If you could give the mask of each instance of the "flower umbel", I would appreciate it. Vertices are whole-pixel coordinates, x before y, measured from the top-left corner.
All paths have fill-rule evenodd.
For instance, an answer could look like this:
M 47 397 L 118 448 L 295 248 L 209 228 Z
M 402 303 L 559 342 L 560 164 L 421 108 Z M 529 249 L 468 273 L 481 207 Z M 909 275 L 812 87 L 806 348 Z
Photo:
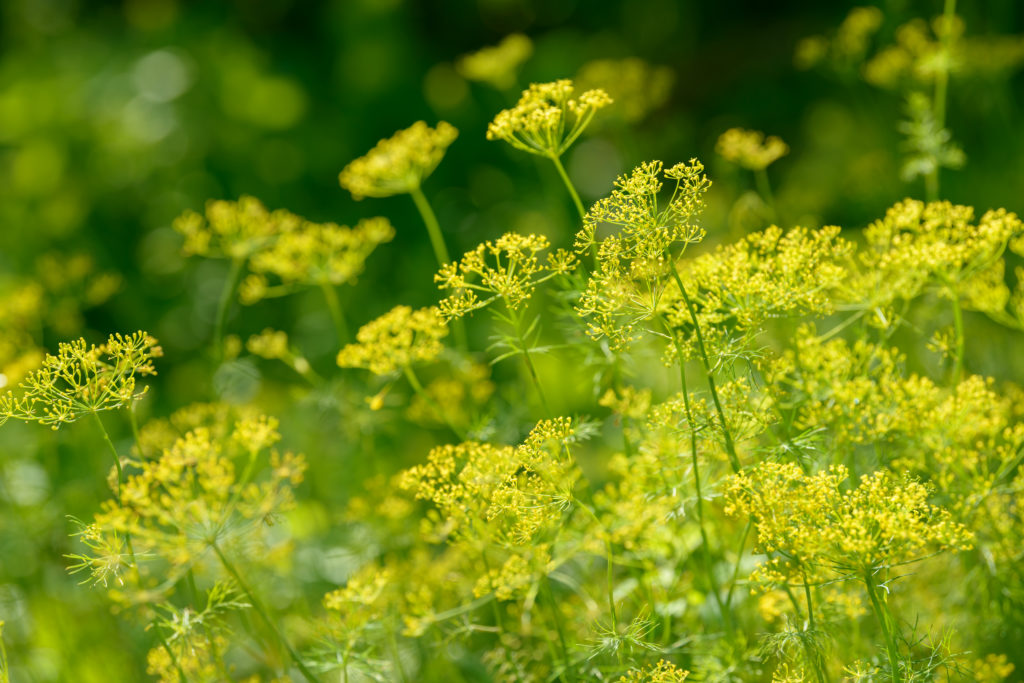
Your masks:
M 563 79 L 554 82 L 529 85 L 514 108 L 501 111 L 488 126 L 487 136 L 489 140 L 504 140 L 517 149 L 533 154 L 550 157 L 558 157 L 567 150 L 588 125 L 597 111 L 613 102 L 604 90 L 596 89 L 585 91 L 573 100 L 574 85 L 570 79 Z
M 357 200 L 367 197 L 385 197 L 412 192 L 420 187 L 422 181 L 432 173 L 458 135 L 457 128 L 441 120 L 436 128 L 430 128 L 424 121 L 418 121 L 410 127 L 396 132 L 392 137 L 380 140 L 375 147 L 366 154 L 349 163 L 339 174 L 339 184 Z

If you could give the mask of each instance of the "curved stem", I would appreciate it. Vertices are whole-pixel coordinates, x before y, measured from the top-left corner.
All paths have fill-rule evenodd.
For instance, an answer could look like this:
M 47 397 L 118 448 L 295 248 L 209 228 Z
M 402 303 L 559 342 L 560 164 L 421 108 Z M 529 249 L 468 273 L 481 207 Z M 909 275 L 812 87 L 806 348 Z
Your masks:
M 242 274 L 245 259 L 236 257 L 232 260 L 229 272 L 220 296 L 215 327 L 213 343 L 217 360 L 223 360 L 223 336 L 230 305 Z
M 433 250 L 439 267 L 443 267 L 451 261 L 438 220 L 430 204 L 420 188 L 416 187 L 410 193 L 417 209 L 427 229 Z M 452 321 L 452 327 L 457 346 L 464 352 L 468 352 L 468 340 L 464 321 L 460 318 Z
M 692 320 L 698 345 L 698 350 L 705 370 L 711 396 L 719 419 L 728 456 L 733 470 L 738 473 L 741 468 L 734 444 L 717 391 L 714 375 L 704 343 L 700 325 L 692 302 L 679 275 L 674 262 L 670 263 L 671 272 Z M 680 355 L 680 365 L 683 359 Z
M 233 577 L 248 599 L 257 613 L 280 642 L 305 679 L 311 683 L 318 683 L 318 679 L 312 674 L 286 639 L 275 623 L 269 616 L 234 566 L 227 558 L 216 543 L 211 543 L 211 547 L 225 569 Z
M 114 459 L 117 477 L 117 483 L 116 490 L 118 505 L 122 506 L 122 494 L 123 472 L 118 452 L 99 416 L 96 412 L 90 413 L 93 417 L 101 432 L 103 437 L 109 448 Z M 139 571 L 131 539 L 131 534 L 126 531 L 124 535 L 126 545 L 134 572 L 136 580 L 140 580 Z
M 330 282 L 323 280 L 319 284 L 327 305 L 334 327 L 337 339 L 340 344 L 347 343 L 351 338 L 346 318 L 335 288 Z
M 585 218 L 586 212 L 580 197 L 560 160 L 559 156 L 553 154 L 549 156 L 554 164 L 568 191 L 579 214 L 581 220 Z

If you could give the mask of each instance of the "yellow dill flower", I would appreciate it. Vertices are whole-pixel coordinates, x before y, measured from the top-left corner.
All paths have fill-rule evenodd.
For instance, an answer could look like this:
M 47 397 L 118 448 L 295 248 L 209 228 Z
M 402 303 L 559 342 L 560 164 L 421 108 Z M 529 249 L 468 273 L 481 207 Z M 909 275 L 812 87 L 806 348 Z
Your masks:
M 618 679 L 618 683 L 682 683 L 689 676 L 689 671 L 683 670 L 665 660 L 659 660 L 655 665 L 632 670 Z
M 260 334 L 251 336 L 246 343 L 246 348 L 249 352 L 262 358 L 282 360 L 290 355 L 288 335 L 283 331 L 266 328 Z
M 654 66 L 636 56 L 620 60 L 604 59 L 590 61 L 583 65 L 577 75 L 576 80 L 580 89 L 601 89 L 608 93 L 616 104 L 614 112 L 627 122 L 634 123 L 641 120 L 668 100 L 675 78 L 672 68 L 664 66 Z
M 789 147 L 782 139 L 775 136 L 766 137 L 762 132 L 737 128 L 733 128 L 724 132 L 719 138 L 716 145 L 716 152 L 727 160 L 737 164 L 751 171 L 761 171 L 789 152 Z
M 569 417 L 539 422 L 521 445 L 513 447 L 474 442 L 442 446 L 431 450 L 426 463 L 410 468 L 401 475 L 400 486 L 420 499 L 432 501 L 441 516 L 438 525 L 457 540 L 485 539 L 513 546 L 528 546 L 534 538 L 557 523 L 571 504 L 573 485 L 580 475 L 573 460 L 567 456 L 565 448 L 574 438 L 575 430 Z
M 587 90 L 573 100 L 574 86 L 571 80 L 563 79 L 554 82 L 529 85 L 514 108 L 500 111 L 488 127 L 487 140 L 503 140 L 521 151 L 554 158 L 561 156 L 582 133 L 597 111 L 613 102 L 606 92 L 600 89 Z
M 414 310 L 407 306 L 397 306 L 389 312 L 360 328 L 357 334 L 357 343 L 346 345 L 337 355 L 337 364 L 341 367 L 366 369 L 378 375 L 383 375 L 409 367 L 414 363 L 431 361 L 438 357 L 444 348 L 441 339 L 448 335 L 449 329 L 438 307 L 431 307 Z
M 419 189 L 424 179 L 430 175 L 441 161 L 447 149 L 456 139 L 459 131 L 445 121 L 439 122 L 436 128 L 430 128 L 424 121 L 418 121 L 410 127 L 396 132 L 392 137 L 380 140 L 375 147 L 365 155 L 349 163 L 339 174 L 339 184 L 357 200 L 367 197 L 384 197 L 413 192 Z
M 1006 654 L 989 654 L 983 659 L 980 658 L 975 660 L 973 667 L 974 680 L 980 683 L 1000 683 L 1008 679 L 1015 669 L 1015 665 L 1008 661 Z
M 525 35 L 517 33 L 506 36 L 497 46 L 487 47 L 461 57 L 455 63 L 456 72 L 467 80 L 484 82 L 499 90 L 504 90 L 514 86 L 518 69 L 533 53 L 533 42 Z
M 243 260 L 281 235 L 297 228 L 303 222 L 300 217 L 285 210 L 268 211 L 258 199 L 250 196 L 243 196 L 238 201 L 212 200 L 207 203 L 204 216 L 190 210 L 185 212 L 173 221 L 173 228 L 185 237 L 183 248 L 184 254 L 236 260 Z
M 0 424 L 11 418 L 49 425 L 55 430 L 88 414 L 118 409 L 142 397 L 147 389 L 137 390 L 137 378 L 157 374 L 151 360 L 162 356 L 163 352 L 156 339 L 141 331 L 128 335 L 114 334 L 102 345 L 89 345 L 82 339 L 59 344 L 57 355 L 45 355 L 41 366 L 29 373 L 18 385 L 20 396 L 10 393 L 0 396 Z
M 526 235 L 510 232 L 493 241 L 487 241 L 465 254 L 461 260 L 444 265 L 434 278 L 440 290 L 456 290 L 453 294 L 440 302 L 439 309 L 446 319 L 458 318 L 488 305 L 500 298 L 514 311 L 530 298 L 538 285 L 557 275 L 568 273 L 575 267 L 575 256 L 563 249 L 549 253 L 543 262 L 537 255 L 550 247 L 548 238 L 538 235 Z
M 253 254 L 250 265 L 254 273 L 242 286 L 241 292 L 244 303 L 251 303 L 272 293 L 277 295 L 290 293 L 296 285 L 333 286 L 351 282 L 363 271 L 366 260 L 378 245 L 391 241 L 396 233 L 387 218 L 378 217 L 361 220 L 355 227 L 341 226 L 332 223 L 318 224 L 303 220 L 294 230 L 281 235 L 269 245 Z M 282 288 L 271 291 L 265 279 L 266 275 L 274 275 L 282 282 Z M 247 282 L 253 278 L 261 281 Z
M 270 449 L 280 439 L 275 418 L 260 416 L 238 422 L 228 434 L 216 437 L 208 428 L 199 427 L 187 433 L 154 459 L 137 463 L 138 472 L 128 477 L 122 487 L 120 500 L 107 500 L 93 522 L 95 533 L 131 536 L 136 558 L 147 558 L 135 565 L 145 586 L 147 577 L 178 578 L 201 558 L 208 557 L 210 547 L 254 538 L 270 517 L 292 505 L 292 487 L 301 482 L 305 465 L 303 457 Z M 89 569 L 95 575 L 105 558 L 86 553 L 93 559 Z M 241 474 L 237 473 L 236 464 L 243 465 Z
M 425 385 L 423 395 L 417 393 L 413 398 L 406 412 L 407 419 L 421 424 L 434 425 L 439 424 L 438 412 L 446 416 L 452 424 L 465 428 L 469 427 L 480 407 L 485 405 L 497 389 L 490 377 L 489 366 L 477 363 L 471 363 L 466 367 L 453 369 L 452 375 L 435 378 Z
M 611 195 L 596 202 L 587 213 L 582 228 L 576 237 L 575 246 L 580 252 L 597 247 L 597 265 L 576 307 L 577 312 L 587 320 L 589 335 L 596 340 L 606 336 L 615 350 L 623 350 L 639 337 L 639 325 L 655 316 L 669 279 L 672 264 L 688 245 L 701 241 L 706 233 L 697 221 L 705 206 L 704 197 L 711 184 L 700 162 L 693 158 L 689 163 L 679 163 L 665 170 L 661 161 L 644 162 L 630 173 L 617 178 Z M 667 202 L 659 198 L 663 185 L 662 176 L 671 182 L 672 192 Z M 604 225 L 618 229 L 615 233 L 601 239 L 598 233 Z
M 760 546 L 768 552 L 778 552 L 787 560 L 777 560 L 775 569 L 769 568 L 768 576 L 789 572 L 789 562 L 863 577 L 882 569 L 916 561 L 935 551 L 970 549 L 974 536 L 967 528 L 953 520 L 949 512 L 928 503 L 929 490 L 923 485 L 908 478 L 897 479 L 884 470 L 862 476 L 857 488 L 844 491 L 843 484 L 849 476 L 845 466 L 837 465 L 813 475 L 806 475 L 796 464 L 769 462 L 731 476 L 726 495 L 726 514 L 749 517 L 755 521 Z
M 633 419 L 641 419 L 650 412 L 652 394 L 650 389 L 639 390 L 630 386 L 625 386 L 618 390 L 608 389 L 598 402 L 602 406 L 607 407 L 621 416 Z

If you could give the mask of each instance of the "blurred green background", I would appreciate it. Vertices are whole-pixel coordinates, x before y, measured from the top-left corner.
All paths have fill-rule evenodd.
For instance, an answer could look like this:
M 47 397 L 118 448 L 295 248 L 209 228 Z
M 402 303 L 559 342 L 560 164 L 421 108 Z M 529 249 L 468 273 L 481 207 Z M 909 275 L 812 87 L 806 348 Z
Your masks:
M 361 388 L 337 385 L 328 392 L 297 394 L 277 369 L 249 361 L 218 371 L 207 350 L 227 263 L 179 256 L 180 239 L 169 227 L 175 216 L 212 198 L 258 197 L 270 208 L 285 208 L 314 220 L 352 224 L 362 216 L 387 215 L 399 234 L 372 256 L 358 285 L 339 290 L 351 321 L 360 324 L 402 303 L 420 307 L 437 301 L 429 280 L 435 267 L 427 236 L 407 196 L 356 202 L 337 183 L 339 169 L 383 138 L 419 119 L 454 123 L 461 135 L 423 189 L 434 204 L 453 254 L 512 229 L 539 232 L 566 246 L 574 229 L 573 212 L 553 168 L 485 138 L 486 124 L 530 82 L 575 76 L 592 60 L 637 57 L 672 74 L 666 101 L 645 103 L 625 121 L 613 111 L 571 150 L 565 163 L 586 202 L 605 195 L 613 178 L 644 159 L 703 159 L 715 184 L 706 217 L 712 240 L 724 240 L 763 226 L 743 202 L 754 181 L 713 153 L 718 136 L 733 125 L 762 130 L 788 141 L 792 152 L 770 168 L 782 223 L 859 229 L 906 196 L 922 197 L 922 184 L 901 181 L 903 97 L 863 82 L 856 67 L 797 70 L 793 53 L 802 37 L 833 34 L 855 3 L 646 0 L 368 0 L 235 2 L 3 0 L 0 56 L 0 342 L 26 332 L 41 349 L 80 335 L 98 342 L 110 332 L 145 329 L 159 338 L 166 352 L 144 411 L 157 416 L 196 400 L 259 398 L 269 411 L 290 414 L 282 430 L 289 445 L 315 455 L 301 518 L 295 574 L 307 582 L 308 595 L 280 597 L 313 604 L 344 575 L 344 530 L 332 529 L 331 520 L 363 475 L 417 460 L 430 444 L 430 435 L 406 437 L 394 463 L 366 463 L 359 446 L 368 419 L 387 437 L 386 417 L 348 414 L 346 400 L 361 404 Z M 0 613 L 14 681 L 133 681 L 145 667 L 146 634 L 115 614 L 102 592 L 77 586 L 62 557 L 72 546 L 65 514 L 88 518 L 104 497 L 108 456 L 87 424 L 56 432 L 11 423 L 0 431 Z M 1024 77 L 1011 65 L 952 80 L 947 124 L 968 158 L 963 170 L 943 172 L 942 196 L 978 208 L 1024 209 Z M 286 329 L 315 365 L 330 372 L 337 346 L 318 291 L 233 310 L 228 330 L 244 339 L 268 326 Z M 459 57 L 517 32 L 529 35 L 535 48 L 513 87 L 504 91 L 462 79 L 454 65 Z M 959 7 L 970 36 L 1004 38 L 1011 60 L 1024 28 L 1024 2 L 988 0 Z M 878 4 L 885 18 L 872 44 L 885 44 L 907 19 L 940 14 L 941 1 L 895 1 Z M 1022 376 L 1011 338 L 993 336 L 990 374 Z M 646 95 L 615 94 L 619 105 Z M 112 419 L 120 439 L 129 437 L 125 426 Z

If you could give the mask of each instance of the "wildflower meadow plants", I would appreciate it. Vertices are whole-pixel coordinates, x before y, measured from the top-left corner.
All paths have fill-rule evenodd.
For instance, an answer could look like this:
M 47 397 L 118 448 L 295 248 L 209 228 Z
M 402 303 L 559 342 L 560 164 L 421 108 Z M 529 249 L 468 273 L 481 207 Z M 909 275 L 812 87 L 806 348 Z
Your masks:
M 199 681 L 850 681 L 1013 680 L 1024 636 L 1024 389 L 994 375 L 975 338 L 978 320 L 1018 337 L 1024 328 L 1024 225 L 1014 212 L 939 201 L 938 169 L 954 167 L 948 152 L 909 175 L 926 177 L 929 201 L 909 198 L 879 210 L 867 229 L 783 224 L 767 177 L 770 165 L 801 150 L 772 135 L 734 127 L 710 143 L 726 161 L 751 171 L 767 211 L 759 229 L 730 238 L 708 219 L 715 183 L 699 158 L 630 159 L 602 197 L 585 205 L 561 159 L 598 118 L 620 106 L 600 87 L 580 92 L 566 79 L 532 85 L 478 133 L 554 163 L 561 200 L 579 209 L 564 230 L 547 234 L 497 227 L 453 259 L 448 246 L 464 240 L 433 213 L 429 178 L 461 134 L 449 123 L 413 123 L 342 167 L 338 181 L 356 199 L 410 195 L 426 227 L 437 265 L 433 279 L 405 283 L 425 298 L 381 302 L 382 314 L 353 326 L 336 293 L 343 285 L 370 297 L 375 285 L 360 278 L 387 243 L 402 244 L 410 227 L 379 216 L 344 225 L 314 222 L 251 197 L 213 201 L 175 220 L 183 256 L 229 261 L 204 360 L 214 372 L 244 355 L 286 365 L 277 395 L 189 404 L 155 417 L 145 384 L 167 361 L 157 340 L 146 332 L 115 333 L 104 343 L 64 341 L 0 395 L 0 424 L 20 421 L 75 431 L 88 416 L 114 458 L 113 469 L 92 473 L 102 490 L 86 519 L 69 518 L 66 569 L 147 646 L 138 680 Z M 269 309 L 307 289 L 319 290 L 314 314 L 333 323 L 330 359 L 302 348 L 294 329 L 268 328 L 242 341 L 229 313 L 236 302 Z M 334 437 L 346 441 L 351 492 L 337 493 L 316 478 L 326 456 L 299 433 L 310 412 L 342 425 Z M 523 35 L 458 63 L 468 77 L 506 91 L 533 48 Z M 802 45 L 804 61 L 862 61 L 877 16 L 849 18 L 834 40 Z M 946 16 L 927 51 L 968 50 Z M 896 77 L 935 79 L 944 108 L 947 75 L 905 67 Z M 906 28 L 897 40 L 922 60 Z M 0 630 L 0 681 L 9 670 Z

